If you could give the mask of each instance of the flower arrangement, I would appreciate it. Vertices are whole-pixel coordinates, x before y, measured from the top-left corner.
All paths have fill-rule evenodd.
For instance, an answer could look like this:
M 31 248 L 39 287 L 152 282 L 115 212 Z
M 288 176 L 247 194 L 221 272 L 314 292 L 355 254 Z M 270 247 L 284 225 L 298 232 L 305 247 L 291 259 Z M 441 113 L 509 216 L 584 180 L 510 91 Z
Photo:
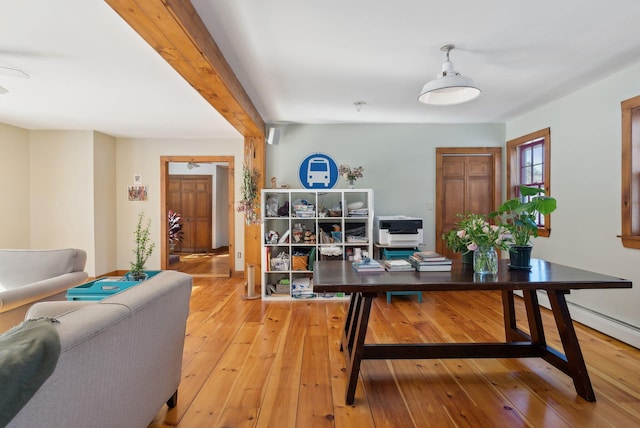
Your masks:
M 501 225 L 493 225 L 488 222 L 486 216 L 478 214 L 468 214 L 464 216 L 460 215 L 461 219 L 456 228 L 443 235 L 447 247 L 454 251 L 464 253 L 482 248 L 498 248 L 503 250 L 507 250 L 511 241 L 507 228 Z
M 135 280 L 144 277 L 145 264 L 152 253 L 156 243 L 151 242 L 150 237 L 150 221 L 149 219 L 144 227 L 143 222 L 145 216 L 142 211 L 139 215 L 136 230 L 134 231 L 136 247 L 133 251 L 136 260 L 130 263 L 131 268 L 130 270 L 130 274 Z
M 238 202 L 237 211 L 244 213 L 246 225 L 258 224 L 260 222 L 258 212 L 259 212 L 258 199 L 258 182 L 260 175 L 259 171 L 255 168 L 251 168 L 246 162 L 243 166 L 243 176 L 241 188 L 242 199 Z
M 178 241 L 178 242 L 182 241 L 184 237 L 184 233 L 182 230 L 182 223 L 180 225 L 181 215 L 169 209 L 168 214 L 168 238 L 171 243 Z
M 339 174 L 349 181 L 349 182 L 353 182 L 357 179 L 363 177 L 363 167 L 359 166 L 352 169 L 349 165 L 344 164 L 339 166 Z

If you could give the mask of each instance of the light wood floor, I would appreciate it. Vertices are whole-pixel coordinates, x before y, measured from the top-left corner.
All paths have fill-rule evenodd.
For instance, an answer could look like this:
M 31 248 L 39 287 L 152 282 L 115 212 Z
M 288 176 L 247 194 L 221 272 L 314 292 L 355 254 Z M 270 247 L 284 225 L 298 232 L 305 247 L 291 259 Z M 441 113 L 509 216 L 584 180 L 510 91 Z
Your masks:
M 345 361 L 339 350 L 339 341 L 347 303 L 318 301 L 268 302 L 241 299 L 247 293 L 241 278 L 215 278 L 200 274 L 195 275 L 183 362 L 183 375 L 176 408 L 169 411 L 163 406 L 150 427 L 177 426 L 181 428 L 219 427 L 469 427 L 640 427 L 640 351 L 578 324 L 577 331 L 598 401 L 590 403 L 577 396 L 569 377 L 539 359 L 418 360 L 364 361 L 354 405 L 345 406 Z M 502 341 L 503 333 L 500 297 L 497 292 L 425 292 L 423 303 L 419 305 L 415 296 L 394 296 L 390 306 L 382 295 L 375 300 L 367 342 L 456 341 Z M 560 347 L 552 317 L 545 311 L 544 321 L 548 342 Z M 524 321 L 524 306 L 517 301 L 519 318 Z
M 189 273 L 195 276 L 199 276 L 224 278 L 230 276 L 230 269 L 229 265 L 231 260 L 228 248 L 223 249 L 205 254 L 204 253 L 188 254 L 176 254 L 178 261 L 169 264 L 168 269 Z

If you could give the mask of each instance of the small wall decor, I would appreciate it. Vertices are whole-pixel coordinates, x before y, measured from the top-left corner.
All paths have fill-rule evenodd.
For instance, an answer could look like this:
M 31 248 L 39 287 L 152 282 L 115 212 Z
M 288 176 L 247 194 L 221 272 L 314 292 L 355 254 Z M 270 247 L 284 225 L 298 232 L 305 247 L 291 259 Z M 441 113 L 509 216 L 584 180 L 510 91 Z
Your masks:
M 133 185 L 128 187 L 128 201 L 148 201 L 148 185 Z

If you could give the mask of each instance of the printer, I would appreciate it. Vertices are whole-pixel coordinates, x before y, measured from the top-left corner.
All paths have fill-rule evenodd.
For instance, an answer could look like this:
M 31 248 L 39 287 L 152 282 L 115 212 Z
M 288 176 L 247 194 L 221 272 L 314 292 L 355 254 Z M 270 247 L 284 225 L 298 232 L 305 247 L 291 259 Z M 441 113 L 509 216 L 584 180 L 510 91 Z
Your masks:
M 420 218 L 411 217 L 400 215 L 394 216 L 376 216 L 374 226 L 376 239 L 379 245 L 394 247 L 416 247 L 423 244 L 423 220 Z

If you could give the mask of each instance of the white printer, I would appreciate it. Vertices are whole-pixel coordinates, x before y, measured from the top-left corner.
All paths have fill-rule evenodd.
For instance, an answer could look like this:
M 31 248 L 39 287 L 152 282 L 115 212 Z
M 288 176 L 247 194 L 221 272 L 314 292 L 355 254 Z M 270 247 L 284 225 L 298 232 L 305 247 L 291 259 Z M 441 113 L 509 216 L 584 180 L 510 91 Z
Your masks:
M 393 247 L 416 247 L 423 244 L 423 220 L 420 218 L 411 217 L 400 215 L 394 216 L 376 216 L 374 226 L 376 239 L 378 244 Z

